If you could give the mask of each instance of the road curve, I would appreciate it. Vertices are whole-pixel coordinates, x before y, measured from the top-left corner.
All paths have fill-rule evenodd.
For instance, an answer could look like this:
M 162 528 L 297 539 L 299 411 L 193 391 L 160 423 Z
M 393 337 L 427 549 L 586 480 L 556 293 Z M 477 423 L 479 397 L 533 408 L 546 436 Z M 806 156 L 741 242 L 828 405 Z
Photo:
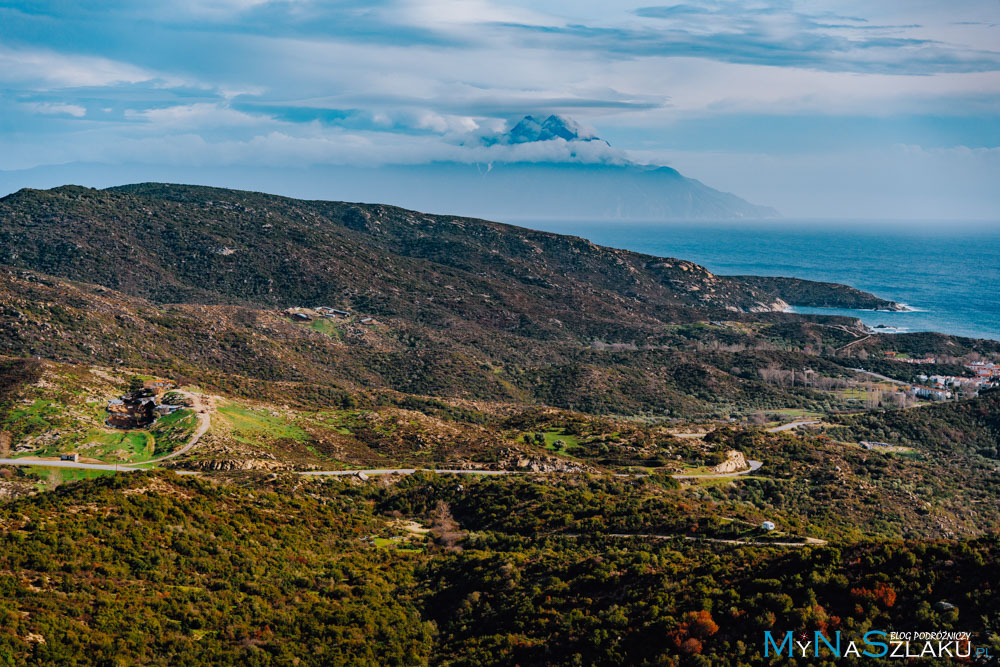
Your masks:
M 185 453 L 198 443 L 202 436 L 207 432 L 211 425 L 210 406 L 207 402 L 205 396 L 181 390 L 176 390 L 177 393 L 187 397 L 192 401 L 192 408 L 198 421 L 198 425 L 186 444 L 176 450 L 158 458 L 149 460 L 142 463 L 155 463 L 177 457 Z
M 122 464 L 90 463 L 56 460 L 46 460 L 27 458 L 0 458 L 0 465 L 29 466 L 38 466 L 126 472 L 142 470 L 138 465 L 144 465 L 153 464 L 180 456 L 194 447 L 211 426 L 210 411 L 210 406 L 205 400 L 205 396 L 177 389 L 176 392 L 191 399 L 194 412 L 198 421 L 198 425 L 186 444 L 174 451 L 157 458 L 133 464 Z M 182 474 L 193 474 L 193 471 L 176 471 Z
M 791 430 L 798 427 L 808 425 L 819 424 L 822 422 L 815 420 L 802 420 L 767 429 L 767 433 L 776 433 Z

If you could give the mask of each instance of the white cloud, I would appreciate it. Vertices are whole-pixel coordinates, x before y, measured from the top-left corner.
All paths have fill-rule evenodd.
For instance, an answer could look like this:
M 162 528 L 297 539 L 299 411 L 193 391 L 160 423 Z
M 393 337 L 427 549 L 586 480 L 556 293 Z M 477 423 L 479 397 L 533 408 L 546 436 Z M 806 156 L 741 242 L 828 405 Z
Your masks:
M 220 104 L 210 103 L 196 103 L 188 105 L 179 105 L 138 111 L 129 109 L 124 112 L 126 120 L 147 122 L 162 130 L 195 129 L 207 129 L 221 127 L 257 127 L 273 119 L 269 117 L 245 113 Z
M 0 169 L 23 169 L 46 164 L 71 162 L 126 163 L 213 166 L 246 165 L 270 166 L 423 164 L 434 161 L 451 161 L 464 163 L 529 162 L 624 163 L 626 155 L 600 142 L 556 140 L 508 145 L 484 145 L 476 135 L 491 129 L 476 127 L 467 132 L 442 136 L 438 134 L 405 134 L 394 131 L 365 131 L 323 126 L 317 123 L 301 124 L 283 122 L 207 105 L 191 105 L 130 114 L 143 122 L 127 124 L 128 133 L 124 135 L 121 126 L 100 127 L 63 136 L 60 142 L 29 148 L 17 143 L 5 146 L 0 141 Z M 234 127 L 243 122 L 241 137 L 208 140 L 203 129 L 218 124 Z M 472 127 L 459 123 L 461 129 Z
M 534 10 L 501 5 L 485 0 L 401 0 L 390 10 L 392 15 L 406 24 L 448 30 L 468 28 L 470 26 L 493 23 L 506 23 L 541 26 L 557 25 L 561 22 L 553 17 Z
M 45 114 L 60 115 L 64 114 L 76 117 L 84 117 L 86 114 L 86 108 L 80 105 L 52 102 L 30 102 L 28 103 L 23 103 L 22 106 L 37 113 Z
M 0 46 L 0 82 L 23 84 L 32 89 L 40 89 L 108 86 L 117 84 L 149 81 L 158 77 L 154 74 L 131 65 L 104 58 L 52 52 L 41 50 L 16 50 Z
M 164 13 L 168 11 L 172 14 L 179 11 L 203 18 L 224 19 L 252 9 L 280 1 L 285 4 L 293 4 L 304 3 L 309 0 L 177 0 L 163 5 Z

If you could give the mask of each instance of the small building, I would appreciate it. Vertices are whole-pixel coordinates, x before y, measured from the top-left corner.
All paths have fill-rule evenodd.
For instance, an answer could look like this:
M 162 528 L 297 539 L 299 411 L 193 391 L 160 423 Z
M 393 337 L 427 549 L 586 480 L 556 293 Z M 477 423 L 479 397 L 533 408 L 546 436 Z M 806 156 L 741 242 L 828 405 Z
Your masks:
M 360 323 L 363 325 L 369 326 L 377 324 L 377 320 L 372 317 L 365 317 L 360 319 Z
M 347 311 L 326 306 L 320 306 L 313 309 L 325 317 L 349 317 L 350 313 Z
M 183 408 L 185 406 L 177 405 L 166 404 L 163 404 L 156 406 L 155 411 L 159 416 L 165 416 L 173 413 Z
M 72 452 L 68 453 L 64 453 L 59 456 L 60 461 L 78 462 L 79 458 L 79 454 L 76 452 Z
M 774 522 L 770 521 L 764 521 L 761 525 L 762 529 L 769 532 L 775 530 L 776 526 Z
M 292 314 L 292 319 L 296 321 L 304 322 L 308 322 L 312 320 L 310 316 L 304 313 L 298 312 Z
M 107 423 L 111 427 L 126 429 L 142 428 L 154 422 L 156 418 L 156 399 L 152 397 L 137 397 L 131 394 L 126 394 L 121 398 L 110 401 L 107 407 L 108 416 Z
M 894 445 L 884 442 L 876 441 L 860 441 L 859 444 L 862 448 L 870 450 L 876 448 L 890 448 Z
M 928 398 L 934 400 L 944 400 L 952 398 L 952 393 L 942 388 L 926 387 L 918 386 L 913 389 L 915 395 L 922 398 Z
M 144 389 L 148 390 L 153 396 L 160 396 L 164 394 L 175 387 L 174 383 L 170 381 L 151 381 L 144 383 Z

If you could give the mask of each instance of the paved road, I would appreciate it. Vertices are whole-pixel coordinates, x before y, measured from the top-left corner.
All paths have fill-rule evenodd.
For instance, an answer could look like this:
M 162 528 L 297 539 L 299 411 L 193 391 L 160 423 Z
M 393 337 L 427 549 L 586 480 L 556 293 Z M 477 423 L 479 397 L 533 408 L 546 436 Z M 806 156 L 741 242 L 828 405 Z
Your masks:
M 298 474 L 306 476 L 349 476 L 361 473 L 368 476 L 394 474 L 408 475 L 424 471 L 438 474 L 489 475 L 534 474 L 532 471 L 512 470 L 463 469 L 386 469 L 306 471 Z M 211 405 L 207 396 L 184 391 L 177 391 L 192 400 L 192 405 L 199 423 L 188 442 L 182 447 L 164 456 L 144 462 L 142 464 L 153 464 L 180 456 L 190 450 L 210 428 L 211 420 Z M 119 464 L 101 464 L 67 461 L 31 459 L 27 458 L 0 458 L 0 465 L 57 467 L 96 470 L 128 472 L 144 469 L 133 465 Z M 676 479 L 727 478 L 745 474 L 758 470 L 763 464 L 759 461 L 749 461 L 750 467 L 746 470 L 727 473 L 701 474 L 674 474 L 670 476 Z M 772 432 L 794 428 L 800 425 L 815 423 L 810 421 L 802 421 L 788 424 L 771 430 Z M 179 474 L 198 474 L 197 471 L 174 470 Z M 646 476 L 638 475 L 618 474 L 614 476 Z
M 0 458 L 0 465 L 29 466 L 37 466 L 84 469 L 116 471 L 132 471 L 140 469 L 123 465 L 107 464 L 96 464 L 67 461 L 53 460 L 45 460 L 21 458 Z
M 522 474 L 532 474 L 528 471 L 491 470 L 477 469 L 381 469 L 314 471 L 309 471 L 298 473 L 307 476 L 347 476 L 361 473 L 370 476 L 374 475 L 397 474 L 409 475 L 418 472 L 433 472 L 439 474 L 497 475 Z
M 816 420 L 801 420 L 768 429 L 767 432 L 772 433 L 787 431 L 802 426 L 822 423 Z
M 211 407 L 207 397 L 182 390 L 176 390 L 180 394 L 192 399 L 192 407 L 195 413 L 199 424 L 185 445 L 166 455 L 140 463 L 144 465 L 156 463 L 182 455 L 195 446 L 210 427 L 211 422 L 210 415 Z M 39 466 L 127 472 L 143 470 L 135 465 L 121 464 L 100 464 L 68 461 L 25 458 L 0 458 L 0 465 L 31 466 Z M 182 474 L 194 474 L 190 471 L 176 471 Z
M 698 541 L 747 546 L 779 546 L 788 547 L 821 546 L 827 544 L 827 541 L 817 538 L 807 537 L 801 542 L 773 541 L 764 541 L 716 538 L 682 535 L 656 534 L 636 534 L 610 533 L 605 536 L 620 538 L 669 539 L 683 539 L 689 541 Z
M 438 474 L 481 475 L 519 475 L 538 474 L 531 471 L 511 470 L 463 469 L 419 469 L 407 468 L 403 469 L 330 470 L 326 471 L 306 471 L 297 473 L 304 476 L 349 476 L 361 473 L 368 476 L 394 474 L 410 475 L 419 472 L 432 472 Z M 0 465 L 62 467 L 69 468 L 128 472 L 142 470 L 142 468 L 122 464 L 118 465 L 20 458 L 0 458 Z M 670 476 L 677 479 L 702 478 L 726 478 L 745 474 L 758 470 L 763 464 L 759 461 L 749 461 L 750 469 L 728 473 L 685 475 L 687 474 L 674 474 Z M 200 474 L 200 471 L 173 470 L 179 474 Z M 645 474 L 628 475 L 624 474 L 616 474 L 615 476 L 635 477 L 646 476 Z
M 800 426 L 821 423 L 817 421 L 804 420 L 806 421 L 798 421 L 769 429 L 766 431 L 773 433 L 789 430 Z M 691 439 L 700 438 L 704 438 L 708 433 L 669 433 L 673 437 Z

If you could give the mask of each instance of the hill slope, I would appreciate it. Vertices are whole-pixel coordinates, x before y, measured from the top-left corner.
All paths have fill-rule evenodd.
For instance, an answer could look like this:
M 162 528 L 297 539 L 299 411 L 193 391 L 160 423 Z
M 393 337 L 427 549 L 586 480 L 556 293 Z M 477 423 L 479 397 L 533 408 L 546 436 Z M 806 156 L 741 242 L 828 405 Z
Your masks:
M 692 263 L 597 246 L 585 240 L 479 220 L 425 214 L 386 206 L 295 200 L 261 194 L 191 186 L 144 184 L 99 191 L 70 186 L 44 191 L 23 190 L 0 200 L 0 263 L 100 285 L 159 302 L 240 303 L 279 306 L 353 302 L 381 315 L 439 316 L 446 311 L 465 317 L 503 318 L 511 313 L 527 313 L 545 329 L 553 316 L 563 322 L 630 319 L 669 321 L 691 319 L 695 310 L 764 311 L 784 308 L 785 294 L 822 293 L 828 302 L 850 306 L 893 307 L 891 303 L 842 286 L 796 281 L 794 290 L 787 282 L 759 277 L 751 281 L 717 276 Z

